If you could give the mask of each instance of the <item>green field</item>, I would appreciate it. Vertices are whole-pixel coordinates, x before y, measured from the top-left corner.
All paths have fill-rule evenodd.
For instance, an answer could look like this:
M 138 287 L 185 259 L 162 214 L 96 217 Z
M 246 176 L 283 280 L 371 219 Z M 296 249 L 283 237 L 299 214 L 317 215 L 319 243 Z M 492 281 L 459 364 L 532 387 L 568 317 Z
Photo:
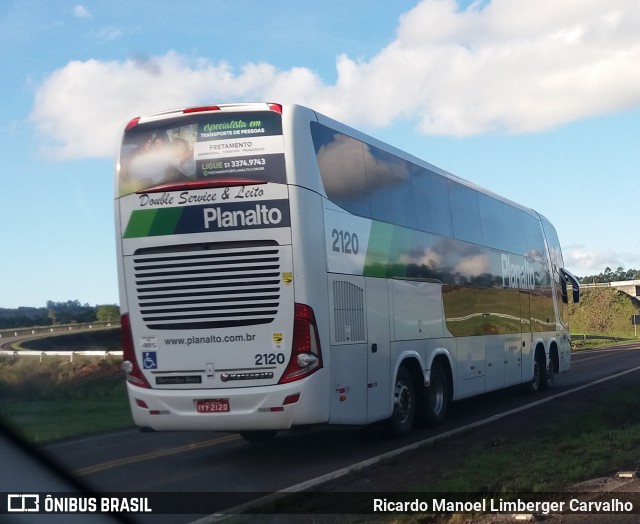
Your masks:
M 0 417 L 29 441 L 40 443 L 99 432 L 133 426 L 128 404 L 124 377 L 120 370 L 120 358 L 114 357 L 101 358 L 75 356 L 72 362 L 68 357 L 47 356 L 41 360 L 37 357 L 0 357 Z

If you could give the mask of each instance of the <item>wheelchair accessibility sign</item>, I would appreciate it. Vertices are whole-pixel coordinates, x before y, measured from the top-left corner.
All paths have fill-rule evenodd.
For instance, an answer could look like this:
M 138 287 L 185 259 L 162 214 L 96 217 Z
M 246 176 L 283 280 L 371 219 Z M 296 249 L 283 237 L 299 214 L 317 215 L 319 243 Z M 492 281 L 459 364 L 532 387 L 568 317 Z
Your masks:
M 156 336 L 143 336 L 139 338 L 140 348 L 142 351 L 142 365 L 145 370 L 157 369 L 157 357 L 158 341 Z
M 142 352 L 143 361 L 142 359 L 143 369 L 157 369 L 157 352 L 153 351 Z

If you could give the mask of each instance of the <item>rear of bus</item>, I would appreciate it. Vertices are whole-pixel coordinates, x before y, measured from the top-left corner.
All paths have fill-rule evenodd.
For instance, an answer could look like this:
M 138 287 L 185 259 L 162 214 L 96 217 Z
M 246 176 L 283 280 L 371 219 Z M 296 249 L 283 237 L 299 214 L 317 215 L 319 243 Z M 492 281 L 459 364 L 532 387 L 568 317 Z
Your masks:
M 161 430 L 209 430 L 242 431 L 287 429 L 294 425 L 326 422 L 328 415 L 325 378 L 315 313 L 311 305 L 296 301 L 297 294 L 304 298 L 303 285 L 296 290 L 292 236 L 292 194 L 302 190 L 287 183 L 282 107 L 275 104 L 245 104 L 193 108 L 137 118 L 126 126 L 116 167 L 116 222 L 124 368 L 132 413 L 136 425 Z

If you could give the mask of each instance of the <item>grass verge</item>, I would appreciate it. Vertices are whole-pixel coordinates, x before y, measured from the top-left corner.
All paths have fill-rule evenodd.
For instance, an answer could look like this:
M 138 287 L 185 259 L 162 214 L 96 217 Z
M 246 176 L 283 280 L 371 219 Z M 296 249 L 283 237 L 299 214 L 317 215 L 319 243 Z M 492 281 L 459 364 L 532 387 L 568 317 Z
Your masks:
M 602 397 L 594 396 L 585 409 L 563 417 L 537 436 L 528 438 L 507 438 L 497 442 L 485 443 L 469 453 L 468 458 L 461 466 L 448 471 L 434 484 L 414 486 L 416 491 L 443 492 L 491 492 L 498 493 L 531 492 L 552 492 L 591 478 L 610 474 L 623 465 L 640 462 L 640 398 L 636 387 L 629 387 L 609 396 Z
M 67 358 L 49 357 L 43 360 L 32 357 L 0 359 L 0 418 L 28 441 L 41 444 L 56 440 L 129 427 L 133 425 L 129 409 L 124 378 L 119 370 L 120 361 L 113 357 L 103 358 L 79 357 L 70 362 Z
M 30 442 L 41 444 L 62 439 L 81 436 L 124 428 L 133 426 L 126 395 L 124 383 L 120 389 L 116 389 L 108 395 L 92 398 L 68 399 L 70 398 L 42 400 L 15 401 L 8 404 L 0 403 L 0 416 L 17 432 Z
M 351 486 L 380 486 L 382 480 L 399 491 L 397 495 L 389 494 L 391 500 L 429 500 L 421 495 L 429 494 L 463 500 L 468 496 L 473 501 L 492 495 L 509 500 L 522 494 L 535 500 L 537 494 L 545 501 L 549 494 L 557 494 L 573 484 L 614 473 L 619 468 L 640 463 L 640 398 L 637 385 L 619 384 L 614 392 L 604 396 L 597 390 L 572 403 L 571 411 L 562 411 L 561 416 L 549 416 L 527 428 L 519 424 L 501 434 L 489 431 L 476 439 L 477 444 L 461 451 L 460 446 L 471 439 L 438 443 L 441 456 L 456 447 L 451 460 L 433 467 L 427 452 L 422 458 L 418 449 L 412 457 L 393 457 L 372 472 L 377 478 L 369 483 L 368 473 L 356 473 L 353 478 L 333 481 L 324 492 L 294 494 L 266 505 L 267 510 L 277 513 L 282 506 L 288 513 L 310 514 L 333 514 L 342 499 L 338 496 L 343 486 L 348 498 L 347 508 L 353 512 L 338 522 L 360 523 L 370 522 L 372 498 L 384 491 L 352 490 Z M 378 515 L 375 521 L 388 524 L 467 523 L 479 520 L 480 514 L 414 513 L 401 515 Z

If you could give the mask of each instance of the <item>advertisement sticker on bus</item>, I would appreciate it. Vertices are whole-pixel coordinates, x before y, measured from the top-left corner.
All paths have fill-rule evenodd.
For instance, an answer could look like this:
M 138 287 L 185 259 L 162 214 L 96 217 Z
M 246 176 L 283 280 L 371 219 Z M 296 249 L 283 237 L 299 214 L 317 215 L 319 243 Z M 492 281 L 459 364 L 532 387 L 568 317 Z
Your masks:
M 196 115 L 190 120 L 170 120 L 166 123 L 149 122 L 137 125 L 126 131 L 120 157 L 119 194 L 125 195 L 161 185 L 225 177 L 242 178 L 281 183 L 286 182 L 281 116 L 268 112 L 251 113 L 210 114 Z
M 252 173 L 260 173 L 260 178 L 284 183 L 284 144 L 282 136 L 282 124 L 278 114 L 267 113 L 244 116 L 231 115 L 221 120 L 218 114 L 215 120 L 204 121 L 199 124 L 196 142 L 193 146 L 197 178 L 206 178 L 222 176 L 235 176 L 242 174 L 250 177 Z

